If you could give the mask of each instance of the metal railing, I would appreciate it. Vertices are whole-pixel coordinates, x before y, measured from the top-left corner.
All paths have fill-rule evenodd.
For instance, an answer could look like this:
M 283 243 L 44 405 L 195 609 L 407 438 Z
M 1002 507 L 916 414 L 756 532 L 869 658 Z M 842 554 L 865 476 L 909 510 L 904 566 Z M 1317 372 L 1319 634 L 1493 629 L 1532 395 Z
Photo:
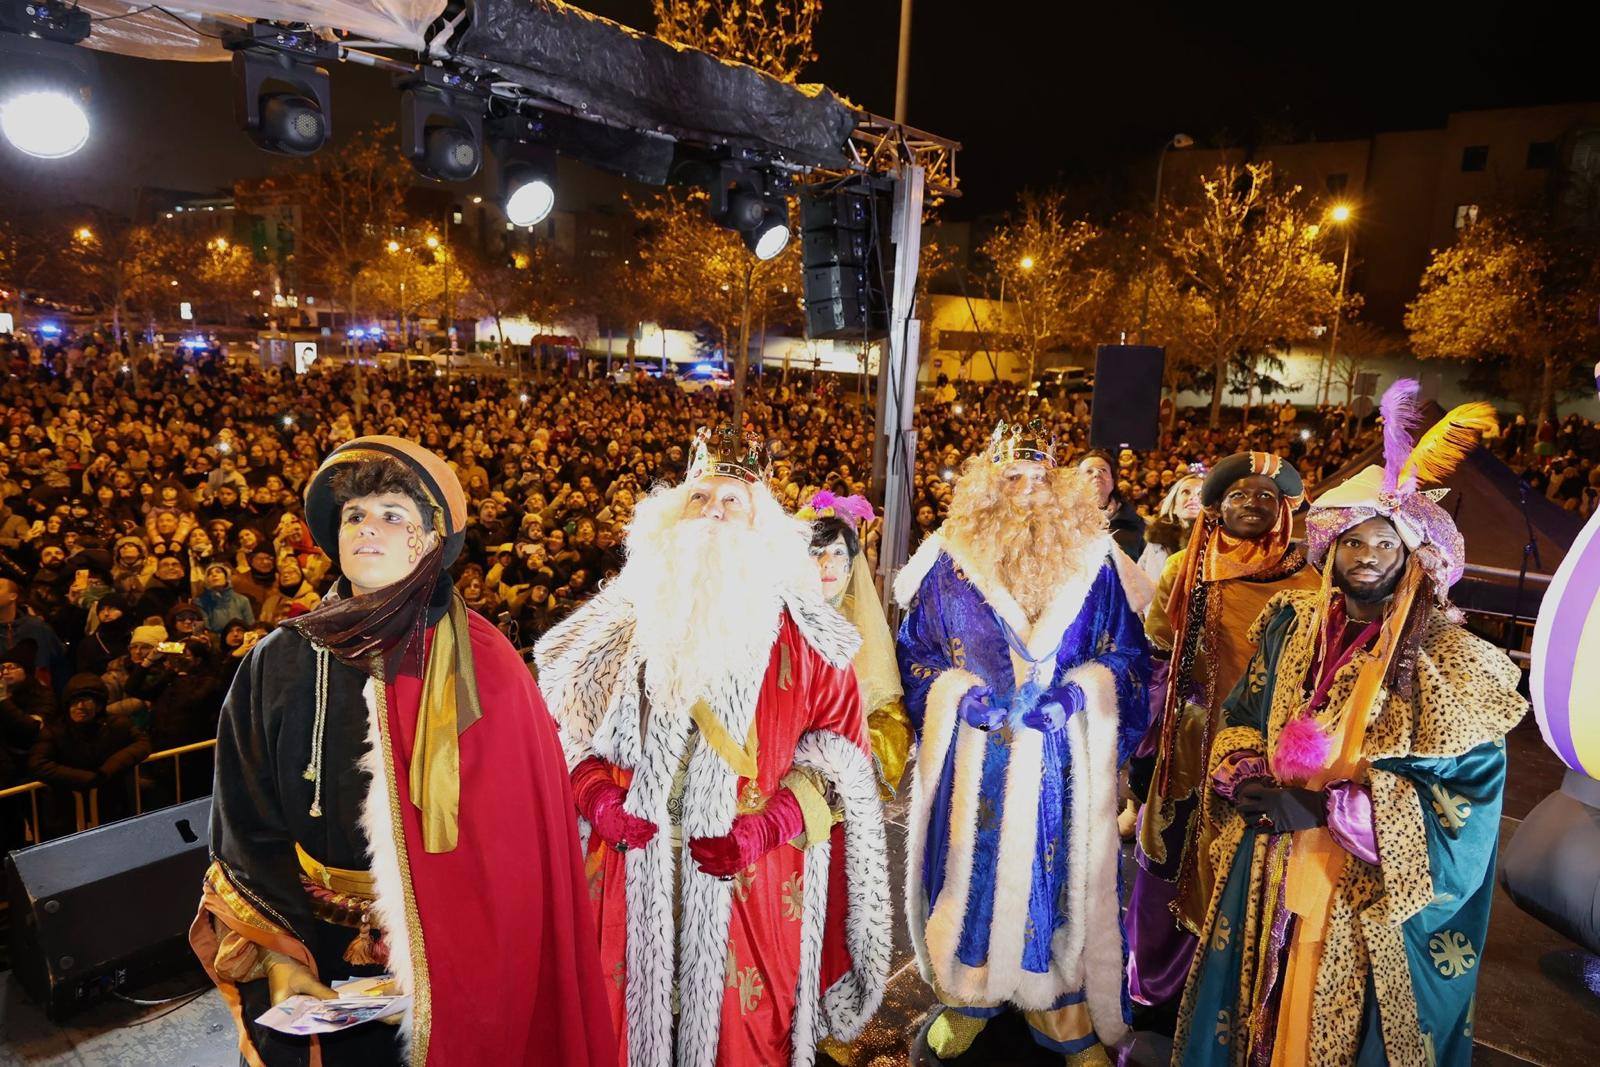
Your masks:
M 183 800 L 182 788 L 181 757 L 197 751 L 215 749 L 215 738 L 203 741 L 163 750 L 151 754 L 133 768 L 135 814 L 143 814 L 144 790 L 140 772 L 162 760 L 171 760 L 173 773 L 173 799 L 168 803 L 175 804 Z M 38 844 L 44 840 L 39 810 L 40 792 L 51 788 L 46 782 L 32 781 L 0 790 L 0 804 L 27 795 L 30 806 L 30 817 L 26 825 L 26 844 Z M 71 790 L 74 804 L 74 833 L 98 826 L 100 818 L 98 788 L 87 790 Z

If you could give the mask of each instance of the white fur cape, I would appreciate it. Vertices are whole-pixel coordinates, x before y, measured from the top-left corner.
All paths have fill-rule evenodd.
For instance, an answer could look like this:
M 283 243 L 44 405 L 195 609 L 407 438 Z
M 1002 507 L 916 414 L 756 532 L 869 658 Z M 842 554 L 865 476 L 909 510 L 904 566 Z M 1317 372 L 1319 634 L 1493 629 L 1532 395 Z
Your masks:
M 958 703 L 969 687 L 986 682 L 962 668 L 942 671 L 928 689 L 920 749 L 914 769 L 905 888 L 907 919 L 923 978 L 963 1004 L 988 1007 L 1008 1002 L 1026 1010 L 1048 1010 L 1064 994 L 1082 989 L 1095 1030 L 1102 1043 L 1113 1045 L 1127 1033 L 1122 1014 L 1123 954 L 1118 898 L 1117 749 L 1119 714 L 1114 677 L 1104 666 L 1091 660 L 1065 674 L 1083 689 L 1087 705 L 1067 725 L 1072 791 L 1068 821 L 1070 900 L 1066 920 L 1053 937 L 1051 971 L 1041 974 L 1022 970 L 1021 960 L 1037 829 L 1043 734 L 1026 728 L 1012 734 L 987 962 L 978 968 L 965 965 L 956 957 L 972 878 L 983 757 L 990 735 L 959 721 Z M 1052 654 L 1081 610 L 1104 561 L 1120 556 L 1108 535 L 1085 550 L 1086 572 L 1065 578 L 1037 622 L 1030 625 L 1022 608 L 997 578 L 978 565 L 974 554 L 936 534 L 928 538 L 896 578 L 895 595 L 906 608 L 942 553 L 950 559 L 1036 658 Z M 943 890 L 930 915 L 920 867 L 940 775 L 953 745 L 956 751 Z M 1010 654 L 1016 685 L 1026 680 L 1031 665 L 1013 649 Z
M 828 902 L 829 840 L 812 844 L 804 856 L 800 970 L 792 1030 L 791 1065 L 810 1067 L 819 1038 L 854 1039 L 878 1007 L 889 972 L 891 918 L 883 817 L 871 760 L 845 737 L 814 730 L 800 738 L 793 766 L 812 769 L 826 777 L 844 808 L 846 938 L 853 970 L 827 990 L 820 989 L 820 964 Z M 668 834 L 660 833 L 646 847 L 626 854 L 628 939 L 626 1005 L 630 1067 L 709 1067 L 716 1062 L 732 899 L 732 884 L 704 874 L 691 862 L 681 863 L 681 928 L 677 932 L 679 1003 L 676 1048 L 673 1039 L 673 859 Z M 635 773 L 624 808 L 631 813 L 666 827 L 668 794 L 691 733 L 687 708 L 676 714 L 653 714 L 640 737 L 641 652 L 633 639 L 636 615 L 615 586 L 607 588 L 541 639 L 535 652 L 542 692 L 560 731 L 569 767 L 594 754 Z M 736 814 L 737 776 L 709 746 L 698 743 L 690 760 L 682 829 L 686 838 L 727 833 Z M 783 590 L 782 602 L 808 644 L 835 668 L 849 670 L 860 636 L 816 591 Z M 741 676 L 727 675 L 706 698 L 733 738 L 747 737 L 768 661 L 764 658 Z M 782 612 L 771 623 L 775 641 Z

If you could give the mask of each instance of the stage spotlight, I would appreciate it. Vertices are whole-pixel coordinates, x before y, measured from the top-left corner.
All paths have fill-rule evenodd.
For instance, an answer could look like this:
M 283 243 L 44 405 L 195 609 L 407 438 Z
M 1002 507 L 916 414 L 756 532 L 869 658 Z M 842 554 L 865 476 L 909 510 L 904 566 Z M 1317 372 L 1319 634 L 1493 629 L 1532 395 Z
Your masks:
M 94 73 L 93 59 L 87 51 L 73 47 L 89 35 L 90 13 L 54 0 L 0 0 L 0 134 L 17 149 L 36 158 L 53 159 L 69 156 L 83 147 L 92 132 L 85 102 Z
M 554 206 L 555 192 L 547 178 L 525 168 L 516 168 L 510 179 L 504 205 L 508 221 L 517 226 L 533 226 L 547 218 Z
M 741 231 L 741 235 L 747 246 L 759 260 L 770 260 L 782 253 L 789 243 L 791 235 L 787 205 L 767 204 L 763 209 L 760 221 L 753 228 Z
M 770 260 L 782 252 L 790 240 L 788 206 L 782 192 L 788 183 L 778 174 L 758 172 L 736 163 L 727 163 L 722 165 L 709 191 L 711 196 L 710 218 L 719 225 L 737 231 L 746 245 L 759 259 Z
M 396 83 L 403 91 L 400 129 L 402 152 L 422 176 L 439 181 L 459 182 L 471 179 L 481 168 L 483 156 L 483 117 L 488 95 L 471 76 L 437 67 L 423 67 L 413 74 L 398 79 Z
M 265 151 L 297 157 L 309 156 L 321 148 L 331 135 L 331 97 L 328 71 L 324 65 L 338 59 L 338 44 L 324 41 L 309 30 L 294 30 L 258 20 L 245 29 L 225 34 L 222 45 L 232 51 L 236 117 L 253 141 Z
M 546 134 L 542 121 L 520 114 L 491 119 L 488 130 L 496 163 L 502 208 L 510 226 L 531 227 L 545 220 L 553 210 L 556 198 L 555 185 L 555 152 L 541 141 Z

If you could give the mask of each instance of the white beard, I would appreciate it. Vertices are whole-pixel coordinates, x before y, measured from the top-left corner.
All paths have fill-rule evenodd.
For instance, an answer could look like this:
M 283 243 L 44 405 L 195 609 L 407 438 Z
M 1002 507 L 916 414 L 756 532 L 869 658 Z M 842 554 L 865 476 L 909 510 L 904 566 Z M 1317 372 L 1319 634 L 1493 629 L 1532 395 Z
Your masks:
M 654 709 L 684 714 L 718 679 L 748 676 L 764 666 L 770 652 L 782 603 L 782 568 L 774 566 L 774 539 L 744 525 L 697 519 L 672 522 L 644 544 L 630 544 L 629 559 L 617 582 L 636 611 L 635 639 L 645 659 L 645 684 Z

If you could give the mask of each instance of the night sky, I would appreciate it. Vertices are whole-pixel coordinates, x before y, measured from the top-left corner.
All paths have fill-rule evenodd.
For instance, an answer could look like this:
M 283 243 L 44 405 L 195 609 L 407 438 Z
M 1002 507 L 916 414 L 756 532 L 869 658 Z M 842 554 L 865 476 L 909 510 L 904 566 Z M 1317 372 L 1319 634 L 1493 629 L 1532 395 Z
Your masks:
M 1175 131 L 1189 133 L 1203 145 L 1367 136 L 1374 131 L 1439 126 L 1451 110 L 1564 102 L 1600 96 L 1593 74 L 1600 49 L 1600 12 L 1593 5 L 1489 4 L 1429 5 L 1429 14 L 1399 14 L 1405 3 L 1363 5 L 1062 3 L 1057 0 L 916 0 L 909 123 L 964 143 L 959 165 L 966 196 L 946 209 L 952 218 L 1004 209 L 1020 188 L 1064 182 L 1082 193 L 1086 209 L 1111 208 L 1143 197 L 1155 151 Z M 234 128 L 227 65 L 166 65 L 109 56 L 98 102 L 107 112 L 89 149 L 73 160 L 44 165 L 19 163 L 16 152 L 0 152 L 0 181 L 55 198 L 97 201 L 121 208 L 133 185 L 159 185 L 198 190 L 226 186 L 234 176 L 264 173 L 274 163 Z M 892 114 L 899 0 L 824 0 L 816 62 L 807 75 L 879 114 Z M 335 76 L 335 127 L 340 133 L 398 113 L 398 97 L 383 74 L 343 68 Z M 649 0 L 589 0 L 579 5 L 642 29 L 653 25 Z

